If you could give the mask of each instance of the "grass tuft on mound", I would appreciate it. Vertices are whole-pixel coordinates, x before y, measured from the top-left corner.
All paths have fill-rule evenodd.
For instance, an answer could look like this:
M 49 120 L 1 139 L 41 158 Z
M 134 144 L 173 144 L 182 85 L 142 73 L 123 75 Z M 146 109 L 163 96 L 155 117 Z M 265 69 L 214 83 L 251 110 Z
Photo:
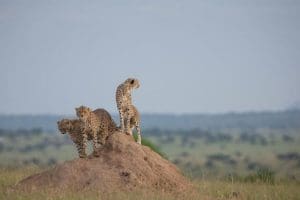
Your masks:
M 155 152 L 157 153 L 164 158 L 168 160 L 168 156 L 156 145 L 148 139 L 142 137 L 142 142 L 141 140 L 142 145 L 147 146 Z M 133 134 L 135 141 L 137 141 L 137 134 L 135 133 Z

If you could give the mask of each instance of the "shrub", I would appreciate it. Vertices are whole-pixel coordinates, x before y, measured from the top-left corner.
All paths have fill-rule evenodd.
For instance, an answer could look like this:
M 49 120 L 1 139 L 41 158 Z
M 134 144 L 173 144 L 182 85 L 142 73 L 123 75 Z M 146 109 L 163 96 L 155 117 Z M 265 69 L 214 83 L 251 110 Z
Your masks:
M 147 146 L 155 152 L 162 156 L 163 158 L 168 159 L 167 155 L 163 152 L 161 150 L 158 146 L 153 143 L 148 139 L 142 138 L 142 142 L 141 140 L 142 145 Z M 137 134 L 132 134 L 134 135 L 134 139 L 137 140 Z

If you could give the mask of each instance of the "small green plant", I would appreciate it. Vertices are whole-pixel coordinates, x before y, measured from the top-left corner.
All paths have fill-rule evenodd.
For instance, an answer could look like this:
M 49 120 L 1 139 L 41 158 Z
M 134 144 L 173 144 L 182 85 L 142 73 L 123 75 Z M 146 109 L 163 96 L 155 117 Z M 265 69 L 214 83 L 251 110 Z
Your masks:
M 257 170 L 255 174 L 251 174 L 245 177 L 243 181 L 253 183 L 259 181 L 264 183 L 273 184 L 274 184 L 275 180 L 275 173 L 268 168 L 261 168 Z
M 163 152 L 161 150 L 158 146 L 153 143 L 148 139 L 142 138 L 141 143 L 143 144 L 141 145 L 147 146 L 155 152 L 162 156 L 163 158 L 168 159 L 167 155 Z M 137 141 L 137 135 L 135 132 L 133 135 L 135 140 Z
M 265 183 L 274 184 L 275 180 L 275 173 L 268 168 L 261 168 L 257 170 L 256 174 L 259 180 Z

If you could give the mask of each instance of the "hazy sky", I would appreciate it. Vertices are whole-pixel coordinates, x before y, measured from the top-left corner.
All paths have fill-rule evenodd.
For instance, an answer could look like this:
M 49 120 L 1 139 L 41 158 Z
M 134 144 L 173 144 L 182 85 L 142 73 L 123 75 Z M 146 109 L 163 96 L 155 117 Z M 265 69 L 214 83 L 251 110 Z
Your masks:
M 115 102 L 115 88 L 128 77 L 137 77 L 142 85 L 133 95 L 134 102 L 141 112 L 160 113 L 208 113 L 236 111 L 271 110 L 283 109 L 300 100 L 300 0 L 244 0 L 146 1 L 135 0 L 129 1 L 71 0 L 67 1 L 55 0 L 19 0 L 0 0 L 0 113 L 11 114 L 40 114 L 44 113 L 65 114 L 74 114 L 74 107 L 84 104 L 93 108 L 102 107 L 117 113 Z

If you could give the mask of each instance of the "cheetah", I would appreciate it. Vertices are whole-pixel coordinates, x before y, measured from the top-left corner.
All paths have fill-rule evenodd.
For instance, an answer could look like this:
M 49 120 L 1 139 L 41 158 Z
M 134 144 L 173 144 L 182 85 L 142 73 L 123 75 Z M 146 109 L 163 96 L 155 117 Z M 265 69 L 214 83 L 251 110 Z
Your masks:
M 63 119 L 57 122 L 57 123 L 59 131 L 63 134 L 67 133 L 69 134 L 71 139 L 74 143 L 75 144 L 80 158 L 84 158 L 87 156 L 85 151 L 87 144 L 87 140 L 92 140 L 92 139 L 91 135 L 87 135 L 82 133 L 81 128 L 81 121 L 78 119 Z
M 85 150 L 86 150 L 87 142 L 93 140 L 93 136 L 90 131 L 86 133 L 82 131 L 83 122 L 78 119 L 63 119 L 57 122 L 59 131 L 63 134 L 68 133 L 69 133 L 71 139 L 75 144 L 80 158 L 83 158 L 87 156 Z M 107 122 L 109 135 L 110 135 L 116 131 L 117 129 L 115 122 L 113 120 L 110 115 L 106 110 L 102 109 L 97 109 L 93 111 L 97 116 L 100 120 L 102 122 Z M 98 133 L 98 134 L 99 139 L 102 135 Z
M 102 109 L 95 110 L 94 113 L 89 107 L 83 106 L 79 106 L 81 107 L 75 108 L 76 112 L 76 114 L 79 118 L 79 119 L 82 123 L 80 124 L 82 133 L 88 135 L 92 135 L 93 147 L 93 154 L 98 157 L 97 150 L 99 144 L 104 145 L 109 135 L 111 134 L 116 130 L 116 126 L 112 119 L 110 115 L 106 110 Z M 96 113 L 100 113 L 99 118 Z
M 125 115 L 128 110 L 127 107 L 131 105 L 132 105 L 132 101 L 131 94 L 132 90 L 135 89 L 139 88 L 140 84 L 139 83 L 139 79 L 129 78 L 128 79 L 118 86 L 116 92 L 116 100 L 117 106 L 120 116 L 120 128 L 123 133 L 125 130 L 125 126 L 129 127 L 127 126 L 129 125 L 125 125 L 125 121 L 124 119 Z
M 127 106 L 125 115 L 125 119 L 124 119 L 126 123 L 125 124 L 125 128 L 126 130 L 130 130 L 130 132 L 126 131 L 126 133 L 132 135 L 132 131 L 135 127 L 137 131 L 137 143 L 140 144 L 141 144 L 141 138 L 140 121 L 140 115 L 138 111 L 134 105 L 130 105 L 128 106 Z M 129 124 L 129 128 L 128 126 Z

